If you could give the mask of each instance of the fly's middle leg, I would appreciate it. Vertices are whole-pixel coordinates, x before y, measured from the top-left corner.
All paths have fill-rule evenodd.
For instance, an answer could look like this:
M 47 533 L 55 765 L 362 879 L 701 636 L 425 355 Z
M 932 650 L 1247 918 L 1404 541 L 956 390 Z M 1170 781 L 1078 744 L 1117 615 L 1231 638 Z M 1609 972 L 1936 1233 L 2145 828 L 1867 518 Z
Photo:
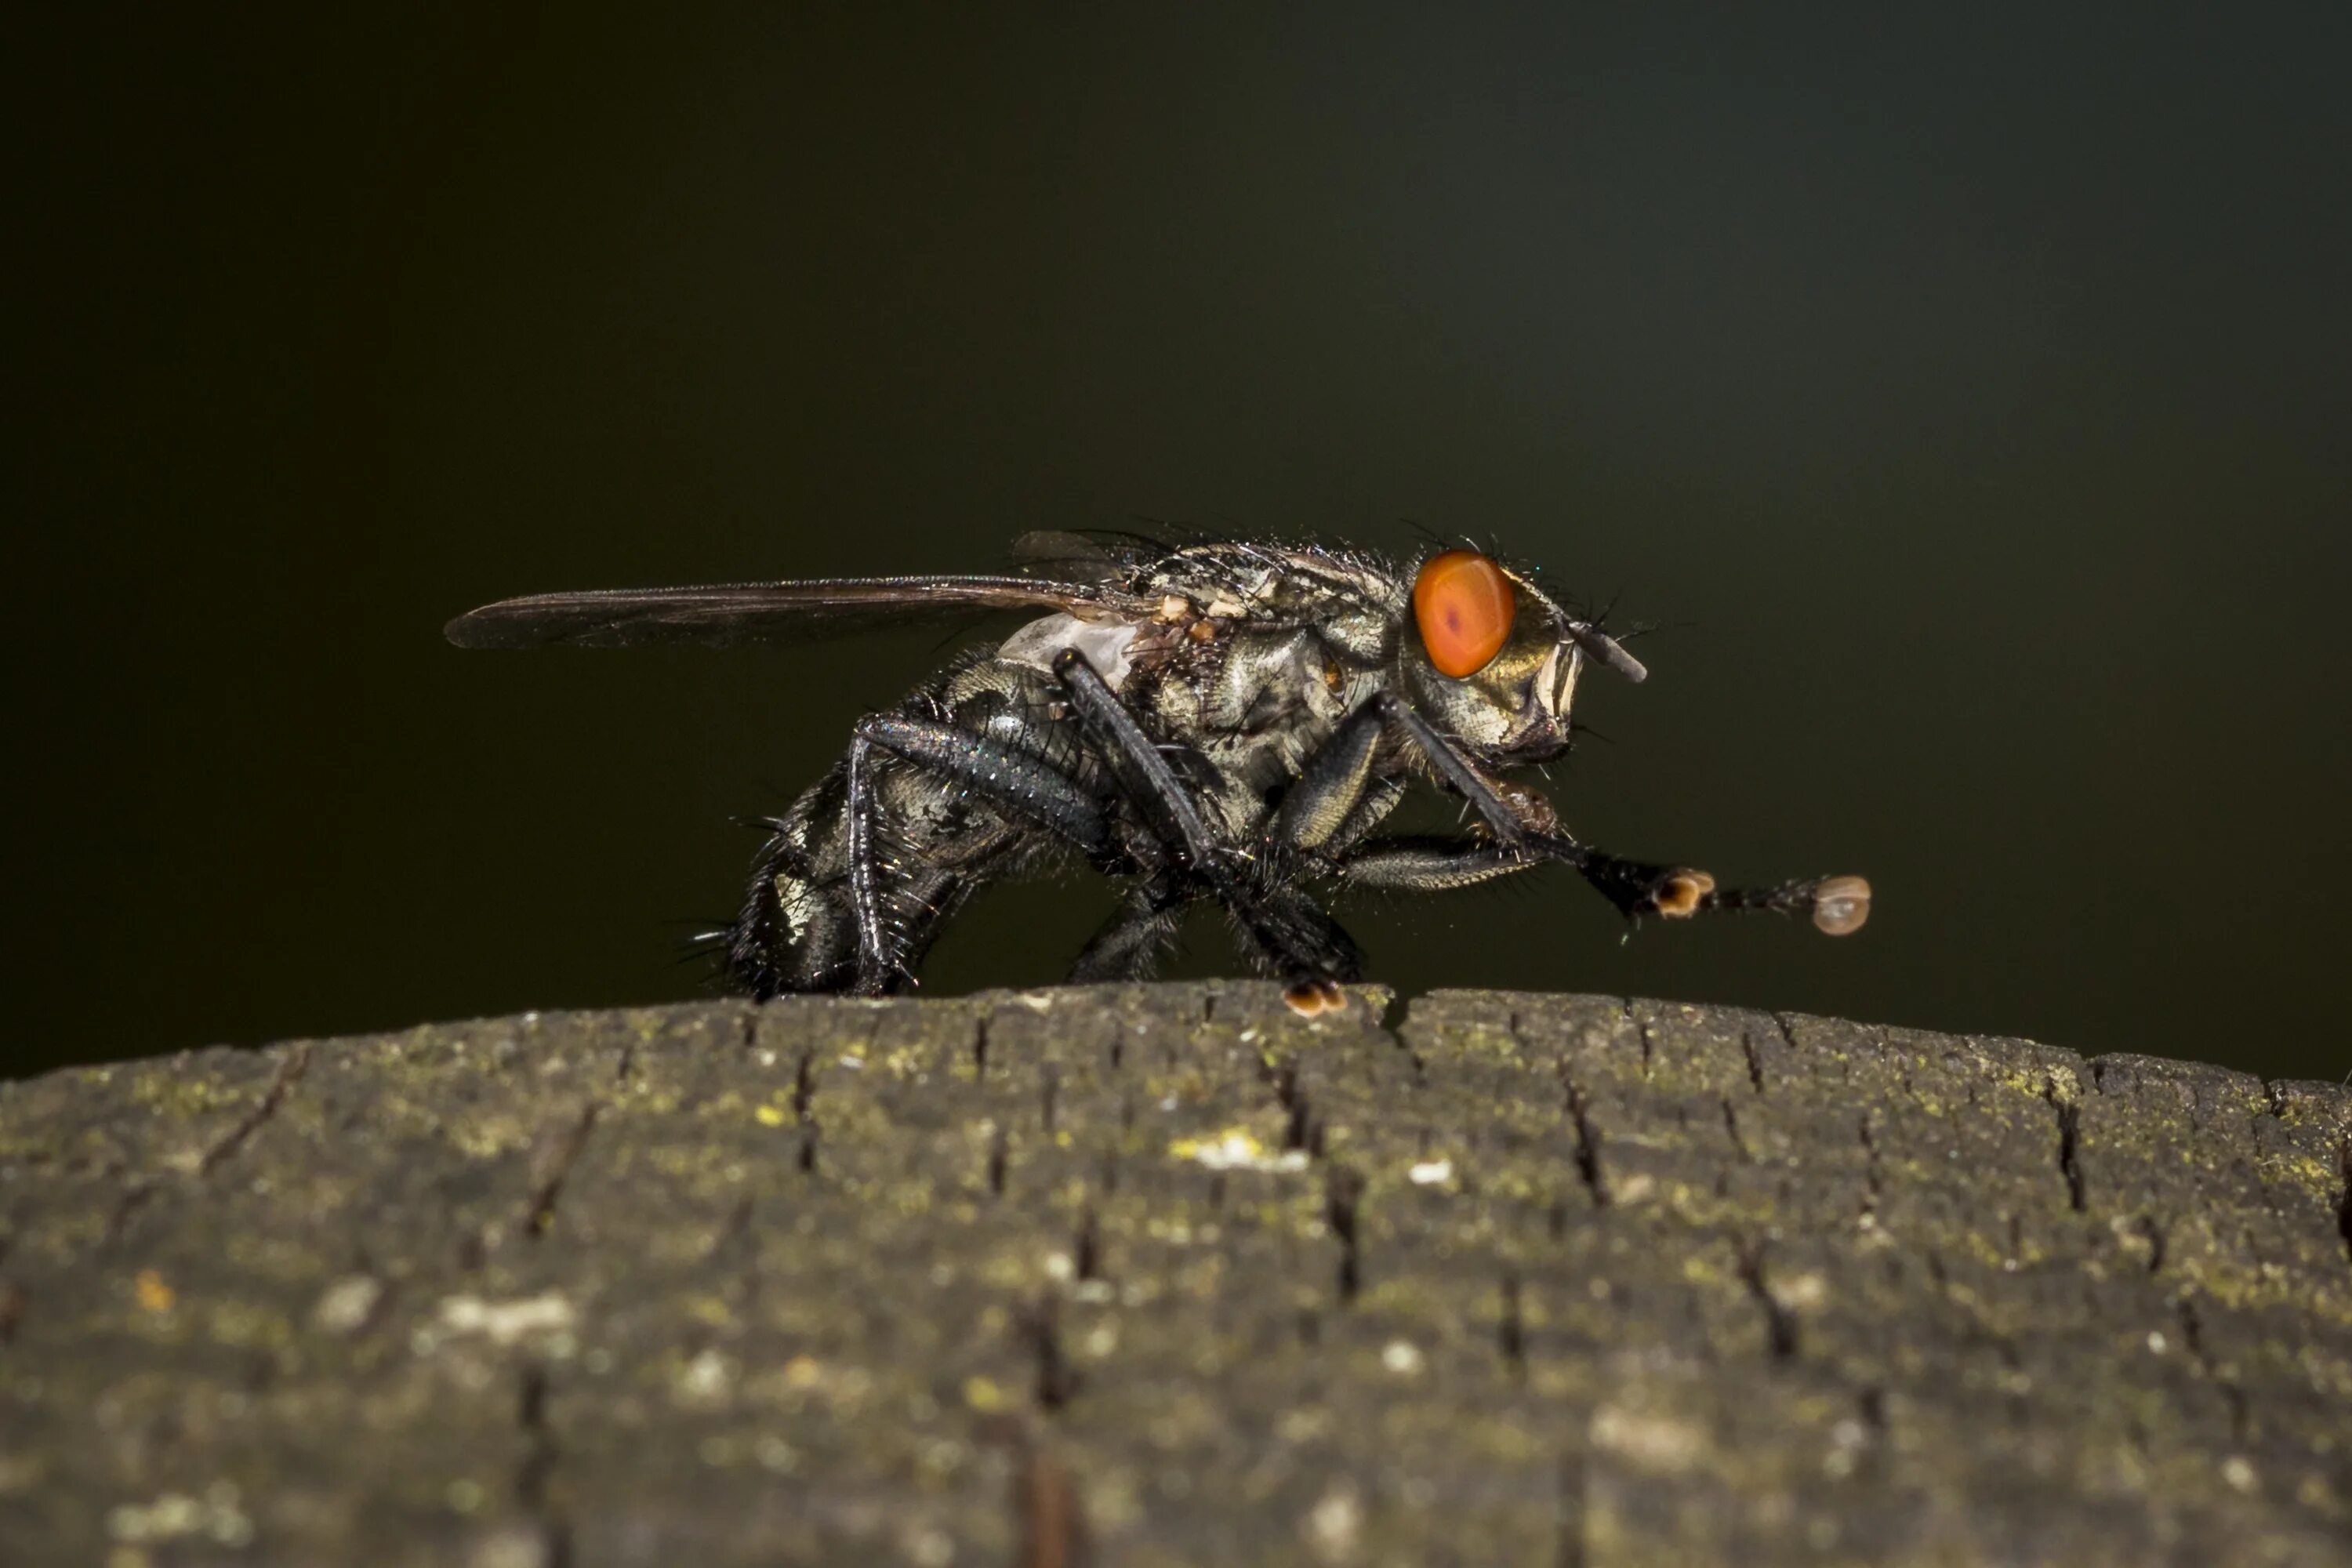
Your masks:
M 1075 716 L 1108 763 L 1113 775 L 1176 871 L 1206 889 L 1230 913 L 1244 943 L 1289 984 L 1288 998 L 1300 1011 L 1318 1012 L 1343 1005 L 1338 982 L 1360 977 L 1361 957 L 1353 942 L 1302 894 L 1264 893 L 1236 868 L 1231 851 L 1215 838 L 1191 792 L 1099 674 L 1076 649 L 1065 649 L 1054 661 L 1054 673 L 1066 692 Z
M 1137 884 L 1089 941 L 1073 963 L 1067 978 L 1075 984 L 1150 979 L 1173 939 L 1185 909 L 1193 899 L 1176 878 L 1162 873 Z

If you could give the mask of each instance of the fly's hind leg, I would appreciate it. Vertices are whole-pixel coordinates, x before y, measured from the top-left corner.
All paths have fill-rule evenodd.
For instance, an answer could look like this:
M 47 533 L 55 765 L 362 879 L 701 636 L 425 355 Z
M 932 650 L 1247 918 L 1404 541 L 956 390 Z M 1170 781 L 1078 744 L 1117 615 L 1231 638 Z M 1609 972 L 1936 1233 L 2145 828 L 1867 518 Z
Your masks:
M 857 936 L 856 975 L 852 994 L 869 996 L 884 994 L 894 976 L 905 973 L 886 929 L 881 893 L 882 872 L 878 812 L 873 762 L 874 744 L 862 734 L 853 740 L 847 757 L 846 822 L 847 880 L 851 912 Z
M 1138 884 L 1092 937 L 1072 965 L 1067 979 L 1076 984 L 1150 979 L 1175 936 L 1178 924 L 1193 897 L 1173 878 L 1161 873 Z
M 855 727 L 858 744 L 878 746 L 918 766 L 940 773 L 1001 807 L 1055 834 L 1098 861 L 1112 853 L 1111 829 L 1098 804 L 1065 773 L 1033 756 L 959 728 L 897 714 L 877 714 L 863 720 Z
M 901 876 L 898 887 L 886 896 L 880 801 L 874 773 L 877 752 L 887 753 L 917 770 L 933 774 L 1013 816 L 1055 835 L 1100 862 L 1113 854 L 1109 826 L 1100 808 L 1073 779 L 1035 757 L 962 729 L 902 714 L 872 714 L 857 722 L 846 763 L 846 882 L 857 939 L 856 994 L 881 994 L 908 971 L 971 887 L 966 879 L 950 879 L 934 891 Z M 920 913 L 910 930 L 895 930 L 885 899 L 897 893 L 918 899 Z

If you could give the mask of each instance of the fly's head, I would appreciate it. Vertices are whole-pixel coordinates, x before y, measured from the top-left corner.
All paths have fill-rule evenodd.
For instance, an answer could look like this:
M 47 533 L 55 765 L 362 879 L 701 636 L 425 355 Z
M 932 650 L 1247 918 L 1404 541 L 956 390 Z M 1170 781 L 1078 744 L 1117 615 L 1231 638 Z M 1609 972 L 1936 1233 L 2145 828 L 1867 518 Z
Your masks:
M 1578 680 L 1588 660 L 1598 659 L 1636 681 L 1647 675 L 1642 666 L 1600 629 L 1571 616 L 1540 591 L 1528 574 L 1475 551 L 1452 549 L 1421 562 L 1413 580 L 1412 625 L 1399 646 L 1404 695 L 1425 717 L 1493 765 L 1507 767 L 1547 761 L 1568 750 L 1570 714 Z

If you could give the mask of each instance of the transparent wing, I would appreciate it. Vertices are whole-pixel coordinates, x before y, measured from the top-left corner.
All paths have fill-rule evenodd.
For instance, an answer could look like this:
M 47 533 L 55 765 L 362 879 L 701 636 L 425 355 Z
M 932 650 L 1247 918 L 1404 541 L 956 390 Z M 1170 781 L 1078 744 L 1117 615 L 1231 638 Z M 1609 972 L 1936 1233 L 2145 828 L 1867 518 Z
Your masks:
M 1011 556 L 1027 571 L 1051 570 L 1057 577 L 1076 581 L 1119 582 L 1166 559 L 1176 548 L 1153 536 L 1131 531 L 1085 529 L 1029 531 L 1013 540 Z
M 651 589 L 553 593 L 509 599 L 476 609 L 449 622 L 444 631 L 450 642 L 463 647 L 625 647 L 679 644 L 719 646 L 802 640 L 885 625 L 904 624 L 1001 609 L 1062 610 L 1109 618 L 1142 613 L 1139 602 L 1104 584 L 1004 576 L 961 575 L 814 580 Z

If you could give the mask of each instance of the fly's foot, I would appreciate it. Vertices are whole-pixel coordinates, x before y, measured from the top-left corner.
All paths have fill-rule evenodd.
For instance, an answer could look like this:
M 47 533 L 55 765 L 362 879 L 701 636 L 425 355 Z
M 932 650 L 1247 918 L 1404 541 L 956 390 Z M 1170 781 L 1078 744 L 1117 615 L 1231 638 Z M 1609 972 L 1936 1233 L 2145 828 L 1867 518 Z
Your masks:
M 1331 979 L 1305 978 L 1296 981 L 1286 988 L 1282 998 L 1291 1009 L 1301 1016 L 1311 1017 L 1343 1010 L 1346 1005 L 1345 995 L 1339 984 Z
M 1648 901 L 1656 913 L 1671 918 L 1683 918 L 1697 913 L 1716 889 L 1715 878 L 1703 870 L 1683 868 L 1668 871 L 1657 880 L 1648 894 Z
M 1864 878 L 1843 874 L 1822 879 L 1811 888 L 1811 917 L 1817 929 L 1829 935 L 1843 936 L 1857 931 L 1868 921 L 1873 889 Z
M 1653 864 L 1623 859 L 1570 844 L 1568 854 L 1559 857 L 1577 866 L 1589 881 L 1630 920 L 1651 914 L 1678 919 L 1688 917 L 1724 902 L 1711 874 L 1693 868 Z

